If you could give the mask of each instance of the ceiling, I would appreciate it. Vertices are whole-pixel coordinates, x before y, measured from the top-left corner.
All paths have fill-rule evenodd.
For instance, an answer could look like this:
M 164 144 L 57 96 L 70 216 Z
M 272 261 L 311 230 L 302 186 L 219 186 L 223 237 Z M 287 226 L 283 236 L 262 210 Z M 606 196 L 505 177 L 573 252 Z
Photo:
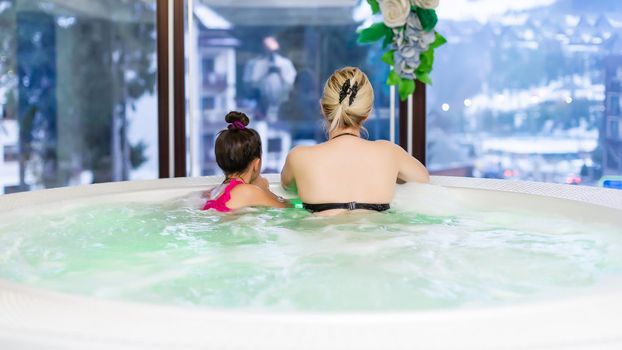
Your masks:
M 223 0 L 198 0 L 202 5 L 206 5 L 235 26 L 286 26 L 305 25 L 309 26 L 320 25 L 344 25 L 356 23 L 353 19 L 353 10 L 358 4 L 359 0 Z
M 353 7 L 360 1 L 356 0 L 199 0 L 204 4 L 215 7 L 240 7 L 263 8 L 318 8 L 327 7 L 331 8 L 344 7 Z
M 113 20 L 119 22 L 155 22 L 155 0 L 47 0 L 43 1 L 17 0 L 15 2 L 18 11 L 39 11 L 49 13 L 58 16 L 70 16 L 99 18 Z M 145 5 L 147 9 L 152 8 L 154 11 L 145 11 L 142 13 L 137 13 L 136 8 L 137 4 Z
M 353 24 L 353 10 L 359 4 L 360 0 L 194 0 L 198 6 L 207 6 L 212 11 L 234 26 L 251 26 L 342 25 Z M 21 0 L 15 0 L 18 11 L 41 11 L 60 16 L 72 16 L 108 19 L 118 22 L 155 22 L 155 0 L 45 0 L 41 1 Z M 136 4 L 141 4 L 152 11 L 137 12 Z

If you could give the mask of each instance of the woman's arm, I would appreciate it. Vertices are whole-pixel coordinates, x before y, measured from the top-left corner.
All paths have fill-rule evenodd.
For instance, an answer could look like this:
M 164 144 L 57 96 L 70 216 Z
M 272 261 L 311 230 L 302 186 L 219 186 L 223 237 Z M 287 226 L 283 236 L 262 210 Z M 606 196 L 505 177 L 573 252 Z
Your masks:
M 281 172 L 281 184 L 283 188 L 287 191 L 296 192 L 296 186 L 292 163 L 293 154 L 296 150 L 292 150 L 288 155 L 284 166 Z
M 398 183 L 402 182 L 412 182 L 429 183 L 429 173 L 423 164 L 409 154 L 403 149 L 400 146 L 392 144 L 394 155 L 398 165 Z

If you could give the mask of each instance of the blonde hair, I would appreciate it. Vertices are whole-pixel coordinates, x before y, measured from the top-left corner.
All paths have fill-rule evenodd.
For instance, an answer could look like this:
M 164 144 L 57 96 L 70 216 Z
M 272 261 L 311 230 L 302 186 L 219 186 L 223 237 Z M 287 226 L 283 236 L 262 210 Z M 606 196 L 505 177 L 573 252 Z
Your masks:
M 372 111 L 374 100 L 374 93 L 370 82 L 366 74 L 359 69 L 354 67 L 345 67 L 334 72 L 327 81 L 324 87 L 323 95 L 320 101 L 323 115 L 327 123 L 329 132 L 339 129 L 351 127 L 357 128 L 361 128 L 363 123 Z M 342 93 L 342 90 L 349 85 L 350 89 Z M 355 85 L 358 90 L 354 89 Z

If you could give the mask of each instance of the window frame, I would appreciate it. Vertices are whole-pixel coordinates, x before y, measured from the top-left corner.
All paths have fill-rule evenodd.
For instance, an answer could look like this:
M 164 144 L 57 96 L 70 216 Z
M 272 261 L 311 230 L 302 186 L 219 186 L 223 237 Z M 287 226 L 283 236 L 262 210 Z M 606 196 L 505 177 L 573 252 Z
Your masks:
M 157 0 L 158 95 L 158 118 L 159 178 L 188 177 L 186 134 L 186 96 L 185 83 L 186 61 L 185 34 L 187 1 L 179 0 Z M 408 102 L 402 101 L 397 105 L 399 118 L 397 129 L 399 137 L 399 145 L 406 150 L 412 149 L 412 155 L 425 165 L 426 161 L 426 85 L 416 80 L 416 90 L 410 102 L 413 113 L 412 132 L 412 145 L 408 145 L 407 131 L 408 119 Z

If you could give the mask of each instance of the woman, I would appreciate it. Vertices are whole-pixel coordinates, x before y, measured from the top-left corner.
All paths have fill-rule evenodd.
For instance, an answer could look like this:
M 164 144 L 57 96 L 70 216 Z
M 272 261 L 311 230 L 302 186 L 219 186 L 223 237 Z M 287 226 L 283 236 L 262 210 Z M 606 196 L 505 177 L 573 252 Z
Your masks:
M 297 190 L 307 210 L 325 215 L 332 215 L 347 210 L 361 209 L 383 211 L 389 209 L 389 204 L 393 198 L 396 181 L 413 182 L 429 182 L 429 174 L 424 166 L 400 147 L 387 141 L 369 141 L 361 138 L 361 130 L 373 107 L 374 97 L 373 89 L 366 75 L 359 68 L 347 67 L 335 72 L 326 83 L 320 103 L 328 132 L 328 141 L 317 145 L 306 147 L 298 147 L 291 151 L 281 174 L 282 186 L 287 190 L 293 191 Z

